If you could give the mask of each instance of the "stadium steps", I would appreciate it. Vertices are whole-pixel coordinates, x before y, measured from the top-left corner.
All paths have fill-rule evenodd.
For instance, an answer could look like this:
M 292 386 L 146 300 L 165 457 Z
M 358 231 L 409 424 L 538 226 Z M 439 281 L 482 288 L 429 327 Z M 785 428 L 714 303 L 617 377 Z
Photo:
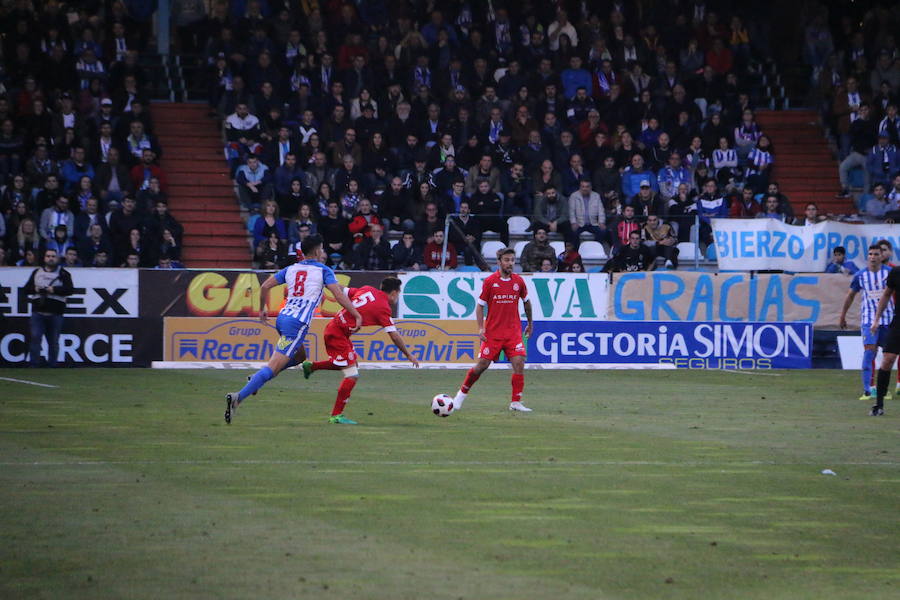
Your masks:
M 235 200 L 233 184 L 224 158 L 222 141 L 214 123 L 208 116 L 208 108 L 202 104 L 180 103 L 153 103 L 152 110 L 156 133 L 164 152 L 161 164 L 168 177 L 170 205 L 173 214 L 185 227 L 183 258 L 186 266 L 198 268 L 246 268 L 251 264 L 246 239 L 247 233 Z
M 797 216 L 802 215 L 807 203 L 814 202 L 819 206 L 820 213 L 851 214 L 855 212 L 852 202 L 847 199 L 835 198 L 835 194 L 840 188 L 837 165 L 822 131 L 817 113 L 812 110 L 790 110 L 774 111 L 757 111 L 757 119 L 765 133 L 770 136 L 775 152 L 775 161 L 771 179 L 779 183 L 781 192 L 789 198 Z

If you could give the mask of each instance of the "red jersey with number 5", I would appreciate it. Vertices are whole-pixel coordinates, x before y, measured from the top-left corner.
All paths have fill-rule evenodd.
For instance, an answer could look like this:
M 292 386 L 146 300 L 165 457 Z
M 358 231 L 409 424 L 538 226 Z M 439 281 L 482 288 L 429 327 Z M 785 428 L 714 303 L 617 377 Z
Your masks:
M 505 280 L 498 270 L 484 280 L 478 303 L 487 308 L 487 317 L 485 323 L 485 336 L 494 339 L 511 339 L 520 338 L 522 330 L 519 309 L 519 300 L 527 298 L 527 289 L 524 279 L 515 273 Z
M 392 317 L 392 309 L 386 293 L 371 286 L 365 286 L 358 288 L 348 288 L 346 292 L 353 305 L 359 312 L 363 318 L 363 326 L 370 326 L 377 325 L 383 327 L 388 332 L 396 330 Z M 344 308 L 331 320 L 349 336 L 351 330 L 356 324 L 354 319 L 348 313 Z

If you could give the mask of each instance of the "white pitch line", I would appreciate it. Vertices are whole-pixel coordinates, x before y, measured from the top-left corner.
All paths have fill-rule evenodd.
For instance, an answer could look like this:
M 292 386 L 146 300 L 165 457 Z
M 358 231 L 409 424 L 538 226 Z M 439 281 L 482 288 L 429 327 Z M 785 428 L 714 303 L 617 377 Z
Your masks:
M 69 461 L 36 461 L 32 462 L 0 461 L 0 466 L 9 467 L 95 466 L 148 465 L 298 465 L 321 466 L 409 466 L 486 467 L 542 466 L 565 467 L 615 466 L 725 467 L 788 466 L 807 466 L 819 468 L 823 464 L 808 462 L 749 461 L 614 461 L 574 461 L 552 460 L 496 461 L 464 461 L 390 460 L 257 460 L 253 459 L 237 460 L 173 460 Z M 886 461 L 859 461 L 853 462 L 828 463 L 834 467 L 861 466 L 874 466 L 895 467 L 900 466 L 900 462 Z
M 1 380 L 31 385 L 48 388 L 58 388 L 59 386 L 47 384 L 26 380 L 16 379 L 14 378 L 0 377 L 0 381 Z
M 779 377 L 784 375 L 780 373 L 770 373 L 763 370 L 748 371 L 727 369 L 718 369 L 719 371 L 727 373 L 738 374 L 752 375 L 769 376 L 774 376 Z

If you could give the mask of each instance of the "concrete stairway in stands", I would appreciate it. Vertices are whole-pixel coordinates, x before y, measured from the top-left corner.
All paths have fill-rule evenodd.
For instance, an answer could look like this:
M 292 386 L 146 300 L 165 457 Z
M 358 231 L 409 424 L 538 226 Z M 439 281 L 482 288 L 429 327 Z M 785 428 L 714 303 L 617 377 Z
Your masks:
M 186 267 L 203 268 L 249 268 L 250 257 L 246 239 L 246 232 L 234 194 L 232 183 L 224 157 L 221 137 L 207 114 L 208 108 L 203 104 L 179 103 L 154 103 L 151 107 L 156 135 L 163 150 L 161 165 L 168 177 L 170 210 L 184 227 L 183 258 Z
M 802 216 L 807 203 L 814 202 L 818 205 L 820 214 L 851 214 L 856 212 L 850 199 L 835 198 L 835 194 L 840 190 L 838 167 L 826 140 L 816 112 L 812 110 L 784 110 L 780 111 L 757 111 L 757 119 L 764 133 L 770 136 L 775 150 L 775 162 L 771 179 L 779 183 L 781 192 L 789 198 L 797 216 Z

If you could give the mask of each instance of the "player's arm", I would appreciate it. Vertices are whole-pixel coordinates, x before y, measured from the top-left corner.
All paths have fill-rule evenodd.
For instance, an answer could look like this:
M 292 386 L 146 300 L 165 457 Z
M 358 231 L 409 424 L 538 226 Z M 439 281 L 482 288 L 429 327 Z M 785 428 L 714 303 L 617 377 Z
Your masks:
M 842 329 L 846 329 L 847 327 L 846 317 L 847 313 L 851 306 L 857 293 L 857 290 L 851 288 L 848 292 L 843 305 L 839 321 L 839 327 Z
M 476 321 L 478 328 L 479 336 L 481 341 L 487 341 L 484 332 L 484 306 L 483 301 L 478 301 L 475 311 Z
M 523 300 L 524 304 L 524 309 L 526 317 L 527 323 L 526 327 L 524 331 L 524 337 L 530 338 L 533 331 L 532 307 L 530 299 L 526 298 Z
M 350 331 L 354 332 L 357 331 L 362 327 L 363 319 L 361 315 L 354 306 L 342 287 L 339 283 L 332 283 L 325 285 L 332 293 L 336 302 L 348 312 L 356 321 L 356 326 Z
M 260 299 L 259 318 L 262 323 L 267 323 L 267 303 L 269 292 L 269 290 L 279 284 L 279 283 L 275 275 L 270 275 L 263 283 L 260 289 Z
M 417 369 L 420 365 L 419 362 L 408 350 L 404 342 L 398 332 L 396 330 L 388 332 L 389 337 L 395 345 Z
M 878 304 L 871 328 L 873 333 L 877 333 L 878 328 L 883 313 L 892 299 L 895 290 L 891 286 L 886 286 L 880 299 Z

